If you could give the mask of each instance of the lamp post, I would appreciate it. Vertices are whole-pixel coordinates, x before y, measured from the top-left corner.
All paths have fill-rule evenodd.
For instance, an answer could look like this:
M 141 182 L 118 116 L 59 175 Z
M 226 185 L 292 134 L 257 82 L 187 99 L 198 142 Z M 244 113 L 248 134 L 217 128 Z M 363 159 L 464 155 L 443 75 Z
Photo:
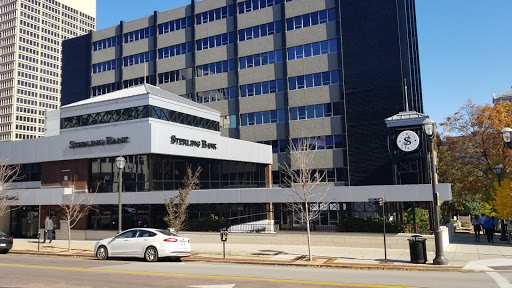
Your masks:
M 436 255 L 433 261 L 433 265 L 446 265 L 449 263 L 444 256 L 443 245 L 442 233 L 440 228 L 439 211 L 439 203 L 438 196 L 436 188 L 436 172 L 434 152 L 434 140 L 436 133 L 436 123 L 429 118 L 428 118 L 423 121 L 423 129 L 425 133 L 428 137 L 430 149 L 430 160 L 431 176 L 433 199 L 433 213 L 434 235 Z
M 494 172 L 496 173 L 498 180 L 499 187 L 501 187 L 501 175 L 503 170 L 503 166 L 501 164 L 497 164 L 494 168 Z M 501 219 L 501 232 L 500 241 L 507 241 L 506 229 L 505 228 L 505 223 L 504 219 Z
M 494 171 L 496 174 L 498 178 L 498 182 L 500 188 L 501 186 L 501 174 L 503 170 L 503 166 L 500 164 L 496 165 L 495 164 Z
M 501 131 L 501 135 L 505 145 L 508 149 L 512 149 L 511 143 L 512 133 L 512 129 L 508 127 L 504 127 Z M 507 231 L 508 230 L 506 226 L 509 224 L 505 224 L 505 220 L 501 218 L 501 235 L 500 240 L 503 241 L 508 241 L 510 244 L 510 238 Z M 499 183 L 500 185 L 500 175 L 498 175 Z M 497 174 L 496 168 L 495 166 L 495 171 Z
M 119 170 L 119 180 L 118 201 L 118 232 L 120 233 L 122 230 L 122 204 L 121 197 L 123 181 L 123 169 L 125 165 L 126 161 L 124 157 L 120 156 L 116 158 L 116 165 Z

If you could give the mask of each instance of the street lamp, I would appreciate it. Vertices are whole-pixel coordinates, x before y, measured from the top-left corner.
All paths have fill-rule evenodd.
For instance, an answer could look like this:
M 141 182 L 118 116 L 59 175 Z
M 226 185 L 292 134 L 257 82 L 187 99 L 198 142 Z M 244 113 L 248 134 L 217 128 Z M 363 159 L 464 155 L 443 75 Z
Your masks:
M 507 148 L 512 149 L 511 143 L 512 133 L 512 129 L 508 127 L 504 127 L 501 131 L 501 135 L 505 145 Z M 510 240 L 507 234 L 508 234 L 506 230 L 508 230 L 506 226 L 510 223 L 505 224 L 505 220 L 501 218 L 501 235 L 500 240 L 502 241 L 506 241 L 508 240 L 510 244 Z M 500 182 L 500 175 L 498 175 L 498 178 Z
M 497 164 L 494 168 L 494 172 L 495 172 L 498 178 L 498 182 L 500 188 L 501 186 L 501 175 L 503 170 L 503 166 L 501 164 Z M 501 219 L 501 232 L 500 241 L 507 241 L 506 229 L 505 228 L 505 223 L 504 219 Z
M 503 166 L 500 164 L 496 164 L 494 168 L 494 172 L 495 172 L 498 178 L 498 182 L 500 188 L 501 186 L 501 175 L 503 170 Z
M 118 201 L 118 232 L 120 233 L 122 230 L 122 206 L 121 197 L 123 181 L 123 169 L 125 165 L 126 161 L 124 157 L 120 156 L 116 158 L 116 165 L 119 170 L 119 180 Z
M 429 118 L 428 118 L 423 121 L 423 129 L 425 133 L 428 137 L 430 149 L 430 156 L 431 176 L 433 199 L 433 213 L 434 235 L 436 255 L 433 261 L 433 265 L 446 265 L 449 263 L 444 256 L 443 245 L 442 233 L 440 229 L 439 211 L 439 207 L 438 196 L 436 189 L 436 172 L 434 152 L 434 140 L 436 133 L 436 123 Z

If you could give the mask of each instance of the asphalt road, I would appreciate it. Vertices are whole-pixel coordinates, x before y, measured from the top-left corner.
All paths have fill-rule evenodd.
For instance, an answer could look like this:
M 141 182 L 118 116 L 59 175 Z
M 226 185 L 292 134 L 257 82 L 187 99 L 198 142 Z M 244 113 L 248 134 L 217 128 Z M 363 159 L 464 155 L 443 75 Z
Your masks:
M 52 256 L 9 254 L 0 256 L 0 287 L 26 287 L 30 288 L 45 287 L 65 287 L 69 288 L 80 287 L 173 287 L 238 288 L 282 287 L 286 288 L 297 287 L 357 287 L 378 288 L 431 287 L 467 288 L 474 287 L 498 288 L 511 287 L 504 283 L 497 283 L 492 274 L 480 272 L 450 272 L 375 270 L 359 270 L 285 266 L 262 265 L 251 265 L 165 261 L 156 263 L 148 263 L 137 260 L 111 260 L 103 261 L 79 258 Z

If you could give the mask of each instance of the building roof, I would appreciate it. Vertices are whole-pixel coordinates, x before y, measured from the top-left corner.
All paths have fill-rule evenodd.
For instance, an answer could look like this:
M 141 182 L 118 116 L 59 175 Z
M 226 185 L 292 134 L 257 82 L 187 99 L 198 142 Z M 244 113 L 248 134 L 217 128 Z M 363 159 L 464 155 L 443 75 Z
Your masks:
M 220 112 L 204 105 L 195 102 L 167 91 L 155 86 L 148 84 L 143 84 L 141 85 L 135 86 L 116 91 L 98 96 L 93 97 L 80 101 L 63 106 L 61 108 L 65 108 L 78 106 L 95 103 L 136 96 L 148 94 L 164 98 L 198 108 L 212 112 L 219 113 Z
M 387 118 L 385 120 L 386 123 L 388 128 L 391 127 L 414 126 L 412 125 L 422 125 L 424 120 L 428 118 L 429 118 L 429 116 L 425 114 L 414 111 L 404 111 L 397 114 Z
M 493 93 L 493 104 L 495 104 L 501 101 L 512 101 L 512 89 L 510 89 L 510 90 L 502 94 L 499 94 Z

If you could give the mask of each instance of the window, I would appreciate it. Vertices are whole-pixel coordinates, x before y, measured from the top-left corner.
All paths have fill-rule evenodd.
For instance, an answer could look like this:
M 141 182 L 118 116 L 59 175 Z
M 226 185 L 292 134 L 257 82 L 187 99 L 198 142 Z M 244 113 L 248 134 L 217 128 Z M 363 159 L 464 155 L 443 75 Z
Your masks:
M 200 13 L 195 15 L 196 23 L 196 25 L 198 25 L 218 20 L 223 19 L 230 17 L 234 15 L 235 7 L 234 5 L 231 5 L 227 6 L 208 11 Z
M 265 124 L 276 123 L 281 123 L 285 121 L 285 109 L 278 109 L 280 110 L 261 111 L 250 113 L 240 114 L 241 126 L 248 126 Z
M 235 70 L 235 63 L 233 59 L 229 60 L 227 60 L 208 64 L 200 65 L 196 67 L 196 73 L 197 77 L 202 77 L 214 74 L 225 73 L 230 72 Z
M 187 28 L 193 26 L 192 17 L 188 17 L 182 18 L 160 24 L 158 24 L 158 33 L 161 34 L 169 33 L 175 31 Z
M 281 23 L 282 22 L 271 22 L 273 23 L 269 23 L 244 29 L 239 30 L 238 32 L 239 42 L 243 41 L 248 40 L 275 34 L 280 33 L 282 32 Z
M 244 69 L 254 67 L 271 64 L 277 63 L 281 63 L 283 59 L 282 54 L 282 50 L 279 50 L 275 51 L 267 52 L 259 54 L 258 54 L 242 57 L 239 60 L 239 66 L 241 70 Z
M 274 93 L 283 92 L 284 90 L 284 81 L 281 79 L 277 80 L 274 80 L 243 85 L 240 86 L 240 93 L 241 97 L 245 97 L 252 96 Z
M 124 34 L 124 43 L 128 43 L 151 37 L 155 35 L 155 28 L 152 26 L 146 28 L 130 32 Z
M 288 81 L 289 86 L 289 90 L 295 90 L 308 88 L 321 86 L 334 85 L 339 83 L 339 70 L 329 71 L 325 72 L 306 75 L 302 76 L 290 77 Z
M 196 41 L 196 49 L 197 51 L 204 50 L 220 46 L 222 46 L 234 43 L 234 34 L 235 33 L 231 32 L 230 33 L 226 33 L 219 35 L 201 39 L 197 40 Z
M 336 21 L 336 12 L 334 8 L 330 9 L 324 10 L 303 15 L 298 16 L 291 18 L 286 19 L 287 31 L 295 30 L 300 29 L 306 27 L 313 26 L 330 22 Z

